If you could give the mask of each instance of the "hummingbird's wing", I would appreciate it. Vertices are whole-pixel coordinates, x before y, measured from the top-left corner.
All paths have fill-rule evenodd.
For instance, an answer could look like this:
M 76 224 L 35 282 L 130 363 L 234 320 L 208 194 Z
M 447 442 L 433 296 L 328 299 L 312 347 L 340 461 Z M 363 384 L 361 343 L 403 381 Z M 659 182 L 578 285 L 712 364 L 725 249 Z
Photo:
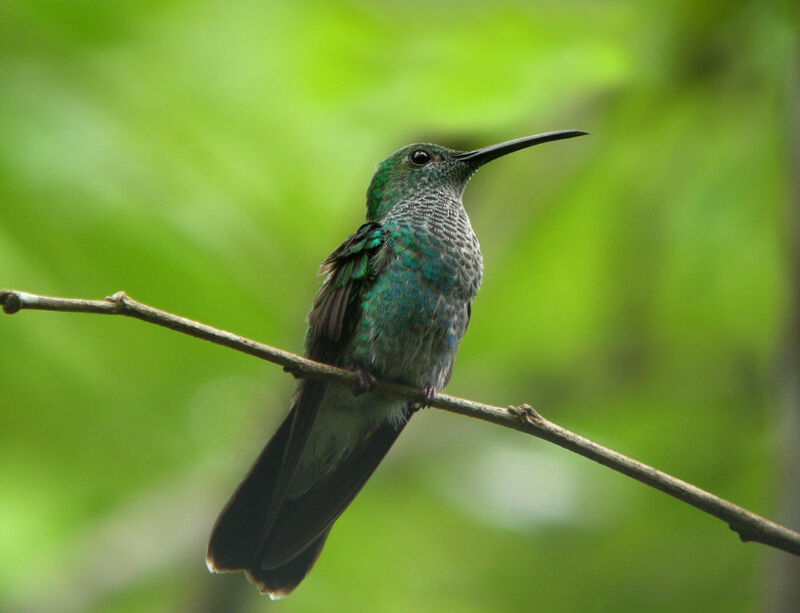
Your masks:
M 207 563 L 210 569 L 217 571 L 248 570 L 248 576 L 264 590 L 274 594 L 287 594 L 307 573 L 322 547 L 330 525 L 346 506 L 377 465 L 398 433 L 386 445 L 379 436 L 370 447 L 376 448 L 366 456 L 379 453 L 369 471 L 357 470 L 360 476 L 347 480 L 346 488 L 355 488 L 344 503 L 334 504 L 338 511 L 325 510 L 324 517 L 312 518 L 306 509 L 307 527 L 303 531 L 308 537 L 290 539 L 292 548 L 283 547 L 281 557 L 287 563 L 266 573 L 262 569 L 262 551 L 271 540 L 273 526 L 286 519 L 285 505 L 297 506 L 300 500 L 312 500 L 321 505 L 330 494 L 323 496 L 309 492 L 296 501 L 286 501 L 286 496 L 320 407 L 327 385 L 325 381 L 305 380 L 300 383 L 289 414 L 262 452 L 221 513 L 212 532 L 207 552 Z M 314 300 L 309 317 L 307 352 L 309 359 L 339 365 L 348 336 L 359 316 L 358 301 L 362 290 L 374 280 L 384 262 L 385 231 L 378 223 L 366 223 L 340 245 L 322 264 L 320 270 L 326 277 Z
M 371 222 L 363 225 L 337 248 L 321 265 L 319 272 L 325 276 L 325 280 L 314 299 L 309 318 L 309 357 L 315 359 L 313 354 L 324 349 L 325 341 L 339 342 L 348 335 L 358 316 L 357 302 L 361 289 L 375 278 L 382 268 L 385 260 L 385 243 L 386 231 L 377 223 Z

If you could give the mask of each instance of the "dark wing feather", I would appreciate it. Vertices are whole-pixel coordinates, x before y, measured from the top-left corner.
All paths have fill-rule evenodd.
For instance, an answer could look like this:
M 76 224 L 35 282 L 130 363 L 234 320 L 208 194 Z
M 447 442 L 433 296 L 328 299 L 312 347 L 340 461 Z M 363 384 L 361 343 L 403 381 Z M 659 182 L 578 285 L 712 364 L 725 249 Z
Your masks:
M 334 251 L 320 266 L 320 273 L 325 275 L 325 281 L 315 297 L 309 317 L 309 357 L 316 359 L 315 341 L 322 338 L 338 343 L 344 338 L 357 317 L 354 301 L 359 296 L 361 288 L 373 280 L 381 268 L 384 260 L 385 231 L 379 224 L 372 222 L 363 225 Z
M 208 546 L 207 562 L 212 571 L 248 570 L 248 576 L 263 589 L 276 595 L 290 591 L 303 577 L 315 560 L 325 540 L 324 534 L 332 521 L 318 529 L 313 529 L 314 537 L 307 540 L 286 559 L 290 561 L 267 576 L 261 569 L 261 552 L 277 519 L 283 520 L 286 495 L 320 407 L 327 384 L 322 381 L 304 380 L 300 384 L 290 413 L 269 442 L 218 518 Z M 345 241 L 323 262 L 320 271 L 327 276 L 314 300 L 309 317 L 309 331 L 307 341 L 307 356 L 317 361 L 334 364 L 340 364 L 345 338 L 359 317 L 356 301 L 364 286 L 373 280 L 383 264 L 385 232 L 377 223 L 367 223 Z M 361 483 L 370 475 L 371 469 Z

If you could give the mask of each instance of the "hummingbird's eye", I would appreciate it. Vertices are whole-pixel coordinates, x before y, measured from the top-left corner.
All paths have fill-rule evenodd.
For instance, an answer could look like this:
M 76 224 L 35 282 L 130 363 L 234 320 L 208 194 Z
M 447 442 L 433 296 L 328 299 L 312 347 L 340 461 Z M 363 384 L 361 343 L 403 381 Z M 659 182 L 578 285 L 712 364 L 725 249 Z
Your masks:
M 422 149 L 417 149 L 412 151 L 409 157 L 410 160 L 413 165 L 421 167 L 427 165 L 431 160 L 431 155 L 426 151 Z

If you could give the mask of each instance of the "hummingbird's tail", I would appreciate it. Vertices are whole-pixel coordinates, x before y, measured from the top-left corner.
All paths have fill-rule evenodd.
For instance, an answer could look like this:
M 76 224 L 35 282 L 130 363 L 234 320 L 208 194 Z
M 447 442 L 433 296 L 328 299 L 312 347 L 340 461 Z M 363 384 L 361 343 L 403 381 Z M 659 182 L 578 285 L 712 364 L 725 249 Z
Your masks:
M 207 549 L 206 562 L 210 572 L 230 572 L 258 567 L 257 560 L 270 528 L 270 515 L 274 520 L 274 513 L 270 512 L 275 488 L 292 427 L 294 410 L 287 417 L 265 447 L 220 514 L 213 529 Z
M 245 571 L 249 579 L 273 599 L 286 596 L 300 583 L 318 558 L 333 523 L 349 504 L 373 472 L 404 427 L 407 420 L 381 422 L 365 435 L 337 465 L 300 496 L 291 499 L 286 495 L 307 437 L 306 416 L 317 413 L 311 407 L 324 392 L 324 383 L 306 381 L 307 386 L 301 392 L 292 410 L 262 452 L 220 515 L 212 532 L 207 552 L 207 565 L 212 572 Z
M 257 586 L 262 593 L 267 593 L 272 600 L 281 599 L 291 593 L 308 573 L 320 555 L 330 530 L 330 526 L 299 554 L 288 562 L 276 568 L 265 570 L 258 564 L 246 570 L 246 574 L 249 580 Z

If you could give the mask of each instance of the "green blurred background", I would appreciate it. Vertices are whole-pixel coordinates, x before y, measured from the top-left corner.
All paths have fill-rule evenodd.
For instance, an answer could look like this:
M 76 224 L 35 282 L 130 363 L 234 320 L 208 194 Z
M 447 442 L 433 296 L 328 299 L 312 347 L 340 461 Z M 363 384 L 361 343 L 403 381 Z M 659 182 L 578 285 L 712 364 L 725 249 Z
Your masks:
M 350 2 L 93 2 L 4 0 L 0 5 L 0 286 L 62 296 L 99 298 L 121 289 L 148 303 L 298 352 L 320 261 L 362 221 L 365 190 L 376 163 L 409 141 L 426 140 L 466 149 L 537 132 L 569 128 L 589 130 L 591 136 L 519 152 L 480 171 L 466 192 L 466 205 L 485 254 L 485 278 L 448 392 L 500 405 L 529 402 L 554 421 L 760 513 L 800 529 L 797 384 L 799 343 L 791 335 L 800 269 L 792 259 L 798 222 L 798 12 L 796 2 Z M 274 365 L 129 319 L 25 311 L 0 320 L 0 611 L 390 611 L 798 611 L 800 565 L 759 545 L 741 544 L 723 523 L 588 461 L 520 433 L 432 410 L 419 414 L 334 531 L 316 568 L 291 598 L 272 604 L 239 575 L 209 576 L 204 564 L 205 541 L 218 511 L 286 410 L 294 381 Z

